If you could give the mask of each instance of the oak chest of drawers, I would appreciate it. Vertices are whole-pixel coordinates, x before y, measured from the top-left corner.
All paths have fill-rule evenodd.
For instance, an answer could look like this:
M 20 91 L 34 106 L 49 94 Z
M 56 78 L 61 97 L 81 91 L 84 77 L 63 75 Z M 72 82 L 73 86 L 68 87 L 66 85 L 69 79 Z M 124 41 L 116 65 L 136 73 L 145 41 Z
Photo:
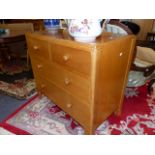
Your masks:
M 93 43 L 84 43 L 76 42 L 68 35 L 66 31 L 61 31 L 54 35 L 48 34 L 44 32 L 27 33 L 26 36 L 28 47 L 28 49 L 37 86 L 37 90 L 45 95 L 66 112 L 69 114 L 84 127 L 86 134 L 93 134 L 96 128 L 114 112 L 118 114 L 122 111 L 121 110 L 128 74 L 133 54 L 133 51 L 135 43 L 135 38 L 133 35 L 129 36 L 121 36 L 108 33 L 104 33 Z

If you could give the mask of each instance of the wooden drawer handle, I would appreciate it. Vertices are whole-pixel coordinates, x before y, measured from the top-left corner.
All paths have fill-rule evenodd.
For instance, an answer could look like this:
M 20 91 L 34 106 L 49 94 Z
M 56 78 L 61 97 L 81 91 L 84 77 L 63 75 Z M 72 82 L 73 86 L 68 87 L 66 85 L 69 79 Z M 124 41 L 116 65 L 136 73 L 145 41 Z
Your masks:
M 68 107 L 66 108 L 71 108 L 72 106 L 71 102 L 70 104 L 69 102 L 66 106 Z
M 35 45 L 36 46 L 33 46 L 34 51 L 35 50 L 38 50 L 39 48 L 39 47 Z
M 123 52 L 120 52 L 119 54 L 120 58 L 123 54 Z
M 42 64 L 38 64 L 37 67 L 39 69 L 40 69 L 44 66 Z
M 70 59 L 70 55 L 65 55 L 64 54 L 63 59 L 65 62 L 69 60 Z
M 65 78 L 64 81 L 65 85 L 68 85 L 72 82 L 67 78 Z

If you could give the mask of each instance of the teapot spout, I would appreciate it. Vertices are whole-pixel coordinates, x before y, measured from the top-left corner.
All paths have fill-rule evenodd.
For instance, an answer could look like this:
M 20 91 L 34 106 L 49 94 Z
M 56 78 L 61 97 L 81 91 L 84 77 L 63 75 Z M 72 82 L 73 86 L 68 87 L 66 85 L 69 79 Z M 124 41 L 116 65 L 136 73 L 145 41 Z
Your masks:
M 70 24 L 71 20 L 72 19 L 64 19 L 65 22 L 67 27 L 68 28 Z

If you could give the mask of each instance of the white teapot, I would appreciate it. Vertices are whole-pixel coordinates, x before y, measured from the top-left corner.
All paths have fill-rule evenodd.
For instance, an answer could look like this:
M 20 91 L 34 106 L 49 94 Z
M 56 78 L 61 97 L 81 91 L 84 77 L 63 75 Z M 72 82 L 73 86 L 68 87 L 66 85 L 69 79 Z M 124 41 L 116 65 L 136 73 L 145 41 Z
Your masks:
M 77 41 L 84 42 L 94 42 L 97 36 L 98 37 L 102 32 L 101 20 L 97 19 L 69 19 L 71 20 L 67 20 L 69 34 Z

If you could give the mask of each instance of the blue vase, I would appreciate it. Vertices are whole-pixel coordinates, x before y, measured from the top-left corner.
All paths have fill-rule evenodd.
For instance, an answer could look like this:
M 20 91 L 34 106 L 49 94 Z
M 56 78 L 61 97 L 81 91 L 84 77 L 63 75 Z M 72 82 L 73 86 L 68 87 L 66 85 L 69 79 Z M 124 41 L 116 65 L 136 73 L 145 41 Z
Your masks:
M 45 29 L 46 27 L 47 29 L 50 28 L 59 28 L 60 24 L 60 20 L 58 19 L 45 19 L 44 22 Z

